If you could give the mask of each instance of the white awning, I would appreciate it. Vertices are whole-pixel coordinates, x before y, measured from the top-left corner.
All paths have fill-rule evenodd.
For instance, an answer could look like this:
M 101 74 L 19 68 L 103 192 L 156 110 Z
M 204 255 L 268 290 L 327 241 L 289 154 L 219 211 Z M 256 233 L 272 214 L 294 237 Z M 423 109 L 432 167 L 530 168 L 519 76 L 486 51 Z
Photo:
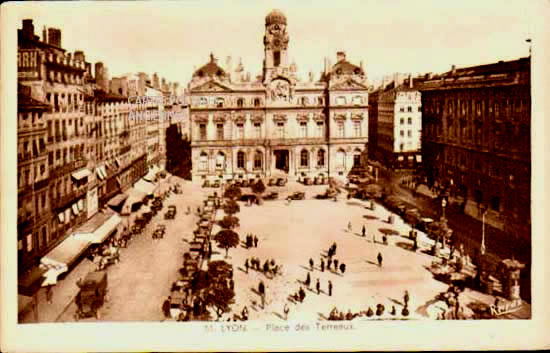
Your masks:
M 88 241 L 94 244 L 99 244 L 103 243 L 108 236 L 115 230 L 122 221 L 122 218 L 116 214 L 113 214 L 100 226 L 92 232 L 82 233 L 74 233 L 73 235 L 77 237 Z
M 154 184 L 149 182 L 142 179 L 140 179 L 134 186 L 135 189 L 144 193 L 148 195 L 152 195 L 156 189 L 158 187 Z
M 153 182 L 154 178 L 155 178 L 155 174 L 152 169 L 142 178 L 145 180 L 149 182 Z
M 47 266 L 52 266 L 60 269 L 61 273 L 65 272 L 72 263 L 89 247 L 90 243 L 87 239 L 84 239 L 70 235 L 62 242 L 41 259 L 41 263 Z
M 76 180 L 80 180 L 90 175 L 90 172 L 88 168 L 84 168 L 72 173 L 72 177 L 76 179 Z
M 58 217 L 60 223 L 64 223 L 64 213 L 60 213 L 59 212 Z
M 96 170 L 98 177 L 102 180 L 106 179 L 105 178 L 105 177 L 102 172 L 101 168 L 97 167 L 99 168 L 96 168 Z
M 79 214 L 79 212 L 78 208 L 77 203 L 75 203 L 72 205 L 72 209 L 75 216 L 78 216 Z

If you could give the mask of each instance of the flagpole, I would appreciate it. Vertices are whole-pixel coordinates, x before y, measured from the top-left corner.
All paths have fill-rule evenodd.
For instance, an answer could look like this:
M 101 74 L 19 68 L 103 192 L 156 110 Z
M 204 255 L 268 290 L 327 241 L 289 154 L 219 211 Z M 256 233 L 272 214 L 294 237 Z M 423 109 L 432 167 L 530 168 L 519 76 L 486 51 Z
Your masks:
M 480 250 L 481 255 L 484 255 L 486 251 L 485 242 L 485 223 L 486 211 L 484 211 L 482 215 L 482 238 Z

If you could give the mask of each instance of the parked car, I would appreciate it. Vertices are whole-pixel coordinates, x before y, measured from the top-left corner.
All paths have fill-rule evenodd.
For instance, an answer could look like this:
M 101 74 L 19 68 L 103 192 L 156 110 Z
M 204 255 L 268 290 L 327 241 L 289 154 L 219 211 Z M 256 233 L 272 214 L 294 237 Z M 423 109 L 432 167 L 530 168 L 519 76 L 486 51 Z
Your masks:
M 252 203 L 256 203 L 258 198 L 257 197 L 256 195 L 252 194 L 245 194 L 241 196 L 240 201 L 246 202 L 250 201 Z
M 212 185 L 213 188 L 217 188 L 221 187 L 221 184 L 219 180 L 215 180 Z
M 77 320 L 88 317 L 96 317 L 96 320 L 100 318 L 99 310 L 103 305 L 106 300 L 107 290 L 107 272 L 90 272 L 83 281 L 76 282 L 80 290 L 75 299 L 75 302 L 78 308 L 74 318 Z
M 265 196 L 264 197 L 265 200 L 274 200 L 278 199 L 278 195 L 279 196 L 277 192 L 271 192 Z
M 172 205 L 167 207 L 169 208 L 165 214 L 164 218 L 167 219 L 174 219 L 176 214 L 176 207 Z
M 277 180 L 274 178 L 270 178 L 267 184 L 269 185 L 267 186 L 275 186 L 277 184 Z
M 210 182 L 209 180 L 205 180 L 202 186 L 203 188 L 208 187 L 210 187 Z
M 294 192 L 293 194 L 289 195 L 287 199 L 294 200 L 304 200 L 305 198 L 305 193 L 303 192 Z
M 285 178 L 278 178 L 277 182 L 277 186 L 281 186 L 281 187 L 286 185 L 287 183 L 287 179 Z
M 314 197 L 317 199 L 330 199 L 334 198 L 337 194 L 336 190 L 335 190 L 331 188 L 327 188 L 323 194 L 319 194 Z

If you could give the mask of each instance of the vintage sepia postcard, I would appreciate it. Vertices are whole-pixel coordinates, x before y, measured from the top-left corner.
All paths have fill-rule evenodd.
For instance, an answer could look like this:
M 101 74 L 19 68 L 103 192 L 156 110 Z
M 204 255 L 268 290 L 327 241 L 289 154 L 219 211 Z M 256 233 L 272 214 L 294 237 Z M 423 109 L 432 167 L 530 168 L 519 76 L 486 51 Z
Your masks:
M 548 243 L 545 238 L 545 150 L 544 95 L 548 77 L 548 1 L 243 1 L 184 1 L 16 2 L 2 4 L 1 99 L 2 350 L 11 352 L 112 351 L 470 350 L 548 348 Z

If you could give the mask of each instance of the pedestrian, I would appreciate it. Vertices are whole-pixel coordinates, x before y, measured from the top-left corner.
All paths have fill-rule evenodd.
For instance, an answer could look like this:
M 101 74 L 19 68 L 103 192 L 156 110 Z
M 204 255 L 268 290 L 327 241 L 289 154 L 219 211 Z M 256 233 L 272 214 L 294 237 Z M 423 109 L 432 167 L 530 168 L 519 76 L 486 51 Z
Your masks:
M 53 293 L 52 286 L 50 285 L 48 286 L 47 287 L 46 292 L 47 302 L 50 304 L 52 304 Z
M 234 289 L 234 280 L 232 279 L 230 279 L 229 285 L 231 290 L 233 291 Z
M 162 309 L 163 313 L 166 319 L 170 317 L 171 296 L 168 296 L 166 300 L 163 302 Z
M 363 225 L 362 230 L 362 236 L 365 237 L 366 235 L 366 230 L 365 225 Z
M 288 302 L 287 304 L 286 302 L 283 310 L 285 315 L 285 320 L 287 320 L 288 319 L 288 315 L 289 311 Z
M 332 252 L 334 256 L 335 254 L 336 256 L 337 245 L 335 241 L 332 246 L 333 250 Z
M 332 292 L 333 286 L 331 281 L 329 279 L 328 284 L 328 290 L 329 296 L 332 296 Z
M 341 263 L 340 266 L 340 270 L 342 273 L 343 274 L 344 274 L 346 267 L 347 266 L 343 263 Z
M 249 264 L 249 262 L 248 257 L 245 262 L 245 267 L 247 275 L 248 274 Z
M 263 295 L 265 291 L 265 286 L 263 282 L 264 281 L 260 281 L 259 285 L 258 290 L 261 296 L 262 295 Z
M 257 249 L 258 245 L 258 240 L 257 236 L 254 236 L 254 247 L 256 247 Z
M 336 259 L 334 259 L 334 265 L 335 271 L 338 271 L 338 265 L 339 261 Z
M 312 258 L 310 258 L 309 261 L 310 267 L 312 272 L 314 269 L 314 262 Z
M 316 282 L 316 287 L 317 293 L 319 296 L 320 292 L 320 283 L 318 278 Z
M 305 282 L 304 282 L 307 287 L 309 288 L 311 281 L 310 274 L 308 271 L 307 276 Z
M 269 264 L 267 260 L 266 261 L 263 266 L 263 272 L 267 274 L 269 270 Z
M 241 313 L 241 318 L 242 316 L 243 321 L 247 321 L 248 319 L 248 311 L 246 306 L 245 305 Z
M 352 225 L 351 220 L 348 224 L 348 232 L 351 232 L 352 230 Z
M 405 306 L 406 307 L 408 306 L 409 298 L 410 300 L 408 290 L 405 290 L 404 296 L 404 300 Z
M 380 268 L 382 265 L 382 260 L 383 262 L 382 254 L 380 253 L 378 253 L 377 258 L 379 266 Z
M 324 260 L 322 258 L 321 260 L 321 271 L 324 272 L 325 266 Z
M 302 287 L 300 287 L 299 294 L 300 298 L 300 302 L 303 302 L 306 296 L 306 294 Z
M 330 257 L 327 262 L 327 268 L 330 272 L 331 268 L 332 260 Z

